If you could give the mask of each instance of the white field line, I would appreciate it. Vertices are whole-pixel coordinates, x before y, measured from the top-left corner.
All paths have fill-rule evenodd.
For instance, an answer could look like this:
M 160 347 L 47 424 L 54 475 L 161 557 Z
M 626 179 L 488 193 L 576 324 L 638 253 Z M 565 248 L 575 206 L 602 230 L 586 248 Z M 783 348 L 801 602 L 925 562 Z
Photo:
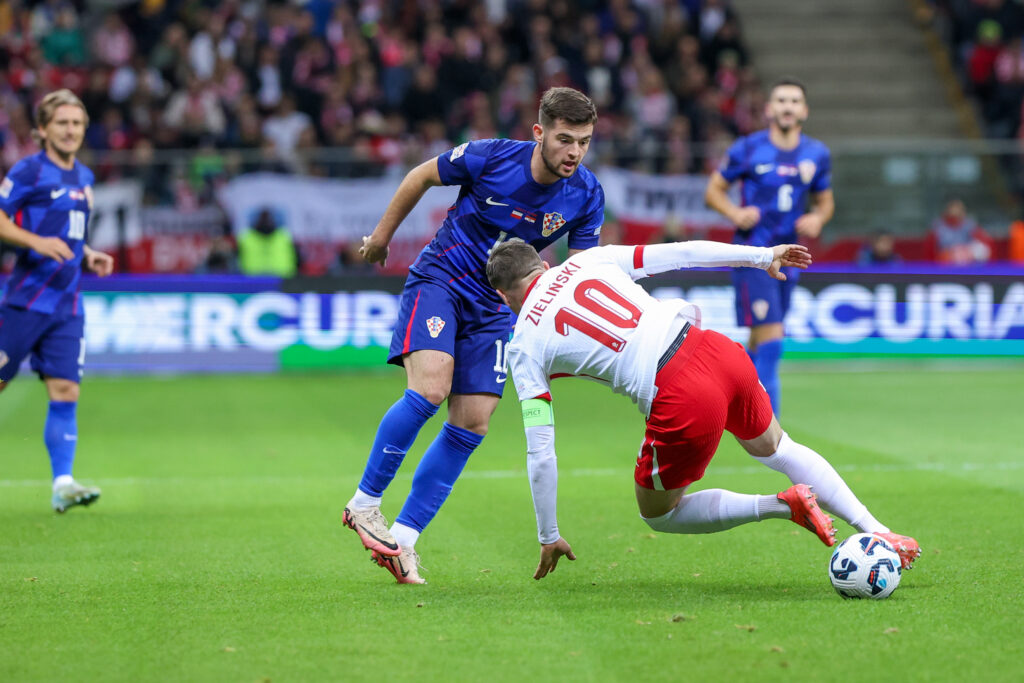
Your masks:
M 975 472 L 1011 471 L 1024 469 L 1024 460 L 992 463 L 966 463 L 952 464 L 940 463 L 841 465 L 836 468 L 840 473 L 925 472 L 936 472 L 957 475 Z M 136 477 L 103 479 L 101 484 L 112 487 L 179 483 L 183 484 L 244 482 L 270 484 L 288 482 L 327 481 L 339 478 L 307 475 L 287 476 L 240 476 L 185 477 L 178 476 L 164 477 Z M 631 467 L 596 469 L 562 469 L 561 476 L 574 478 L 593 477 L 627 476 L 631 475 Z M 460 479 L 506 479 L 527 478 L 526 470 L 469 470 L 463 472 Z M 706 477 L 754 474 L 771 471 L 764 466 L 751 465 L 739 467 L 709 467 Z M 0 488 L 5 487 L 39 486 L 49 484 L 49 480 L 21 479 L 0 479 Z M 396 480 L 411 480 L 412 474 L 398 474 Z M 358 479 L 358 473 L 341 477 L 347 479 Z

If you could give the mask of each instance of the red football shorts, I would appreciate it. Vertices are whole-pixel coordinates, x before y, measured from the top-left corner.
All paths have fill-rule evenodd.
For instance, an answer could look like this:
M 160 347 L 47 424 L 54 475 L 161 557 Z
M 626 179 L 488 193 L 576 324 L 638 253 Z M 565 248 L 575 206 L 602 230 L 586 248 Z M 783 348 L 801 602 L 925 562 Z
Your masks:
M 773 414 L 769 396 L 759 382 L 754 366 L 743 347 L 718 332 L 693 327 L 672 359 L 658 373 L 655 380 L 658 390 L 648 419 L 646 432 L 635 470 L 635 481 L 642 487 L 658 490 L 682 488 L 702 478 L 725 430 L 744 440 L 756 438 L 769 428 Z

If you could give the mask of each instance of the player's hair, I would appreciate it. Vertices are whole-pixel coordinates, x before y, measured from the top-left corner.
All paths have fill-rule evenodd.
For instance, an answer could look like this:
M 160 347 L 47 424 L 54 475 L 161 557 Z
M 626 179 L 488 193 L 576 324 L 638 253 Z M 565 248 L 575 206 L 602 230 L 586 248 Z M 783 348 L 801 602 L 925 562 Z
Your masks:
M 553 126 L 556 120 L 562 120 L 571 125 L 577 126 L 597 123 L 597 110 L 592 100 L 580 91 L 567 87 L 551 87 L 543 94 L 540 103 L 538 118 L 540 125 L 545 128 Z
M 784 76 L 773 82 L 769 90 L 769 96 L 777 87 L 788 86 L 798 87 L 801 91 L 806 101 L 807 97 L 807 89 L 803 82 L 796 78 L 791 76 Z
M 532 272 L 543 269 L 543 263 L 535 248 L 524 242 L 517 240 L 513 240 L 500 244 L 491 251 L 486 267 L 486 275 L 493 288 L 507 291 L 514 285 Z
M 34 111 L 34 116 L 37 127 L 45 127 L 53 118 L 58 107 L 65 105 L 79 106 L 85 116 L 85 122 L 87 126 L 89 121 L 88 113 L 84 104 L 71 90 L 65 88 L 51 92 L 44 96 L 37 104 Z

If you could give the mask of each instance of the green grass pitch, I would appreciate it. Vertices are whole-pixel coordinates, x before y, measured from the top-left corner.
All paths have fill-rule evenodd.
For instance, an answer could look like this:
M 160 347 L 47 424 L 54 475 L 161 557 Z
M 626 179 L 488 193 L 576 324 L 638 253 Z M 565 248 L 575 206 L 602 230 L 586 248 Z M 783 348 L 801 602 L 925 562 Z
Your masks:
M 44 388 L 29 376 L 19 377 L 0 398 L 0 681 L 378 681 L 675 680 L 732 681 L 1022 680 L 1024 454 L 1021 444 L 1024 368 L 1019 364 L 955 371 L 926 365 L 882 367 L 856 373 L 792 363 L 784 373 L 784 427 L 832 461 L 877 517 L 920 541 L 925 553 L 889 601 L 844 601 L 831 590 L 825 571 L 830 552 L 810 534 L 785 521 L 771 520 L 708 536 L 653 535 L 637 516 L 630 474 L 644 423 L 629 401 L 581 380 L 554 384 L 560 470 L 559 524 L 579 557 L 539 583 L 531 579 L 539 553 L 524 460 L 524 442 L 514 394 L 502 401 L 488 435 L 446 505 L 418 544 L 428 586 L 397 586 L 340 523 L 341 511 L 357 483 L 378 419 L 405 386 L 400 374 L 90 379 L 83 385 L 77 477 L 104 487 L 97 505 L 58 516 L 49 510 L 48 463 L 40 440 L 45 410 Z M 701 485 L 768 494 L 788 485 L 782 476 L 752 462 L 727 436 Z M 385 499 L 384 514 L 393 519 L 409 487 L 413 467 L 444 417 L 431 420 Z M 839 523 L 840 538 L 853 531 Z

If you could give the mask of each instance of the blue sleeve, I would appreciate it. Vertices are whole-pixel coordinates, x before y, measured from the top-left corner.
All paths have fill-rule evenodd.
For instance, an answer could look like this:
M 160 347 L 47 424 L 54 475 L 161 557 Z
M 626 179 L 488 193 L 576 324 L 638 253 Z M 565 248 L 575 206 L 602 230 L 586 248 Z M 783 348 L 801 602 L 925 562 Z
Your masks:
M 816 193 L 831 189 L 831 164 L 830 153 L 827 148 L 823 148 L 823 151 L 818 168 L 810 186 L 811 192 Z
M 604 211 L 605 199 L 603 189 L 599 183 L 593 190 L 593 194 L 588 206 L 588 210 L 577 222 L 570 232 L 567 242 L 570 249 L 577 249 L 584 250 L 598 245 L 600 238 L 600 230 L 604 221 Z
M 28 160 L 23 160 L 14 165 L 0 185 L 0 209 L 13 219 L 14 215 L 23 207 L 35 186 L 38 174 L 37 165 L 32 163 Z
M 741 138 L 734 143 L 729 149 L 726 157 L 720 165 L 719 172 L 728 182 L 732 183 L 747 173 L 747 138 Z
M 478 140 L 462 144 L 438 156 L 438 169 L 441 180 L 444 185 L 472 185 L 480 176 L 491 153 L 494 140 Z

